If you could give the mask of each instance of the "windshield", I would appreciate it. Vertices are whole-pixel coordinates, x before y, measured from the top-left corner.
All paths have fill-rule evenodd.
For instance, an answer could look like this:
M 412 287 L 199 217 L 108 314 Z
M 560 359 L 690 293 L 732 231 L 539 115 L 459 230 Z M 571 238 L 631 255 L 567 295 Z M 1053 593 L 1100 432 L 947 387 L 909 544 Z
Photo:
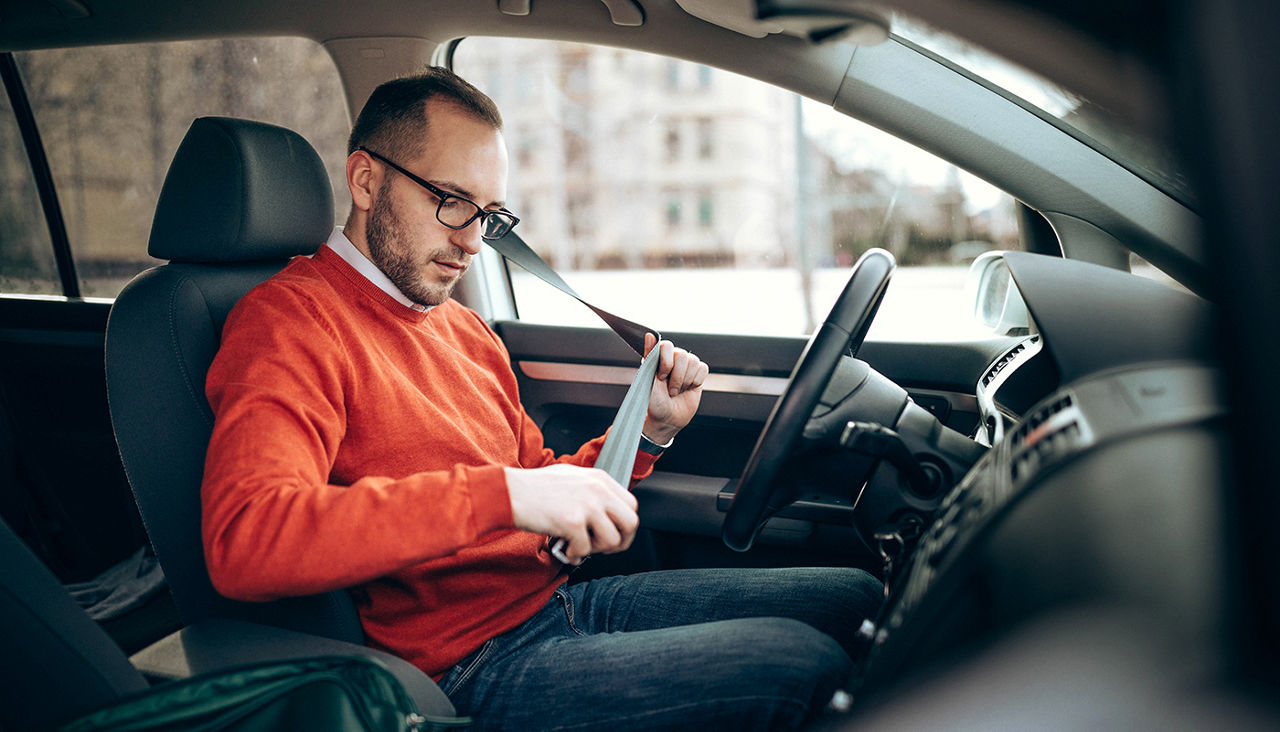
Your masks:
M 974 76 L 1055 120 L 1065 129 L 1186 205 L 1194 207 L 1195 199 L 1186 176 L 1178 166 L 1173 152 L 1165 145 L 1147 135 L 1106 108 L 1085 97 L 1069 92 L 1038 75 L 956 37 L 943 33 L 916 20 L 897 15 L 892 25 L 896 37 L 963 69 Z

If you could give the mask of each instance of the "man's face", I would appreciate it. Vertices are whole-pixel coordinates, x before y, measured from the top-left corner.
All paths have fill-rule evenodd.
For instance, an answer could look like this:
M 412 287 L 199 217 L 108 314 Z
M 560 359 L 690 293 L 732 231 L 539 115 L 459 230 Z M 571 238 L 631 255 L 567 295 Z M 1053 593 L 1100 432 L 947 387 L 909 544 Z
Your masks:
M 365 232 L 371 259 L 408 298 L 422 305 L 438 305 L 446 300 L 482 245 L 479 221 L 474 221 L 464 229 L 453 230 L 440 223 L 436 216 L 439 199 L 423 187 L 379 162 L 384 174 L 368 216 Z M 469 199 L 486 209 L 497 209 L 505 203 L 507 168 L 506 148 L 500 132 L 449 103 L 434 101 L 428 103 L 429 130 L 426 151 L 418 159 L 394 162 L 443 190 Z

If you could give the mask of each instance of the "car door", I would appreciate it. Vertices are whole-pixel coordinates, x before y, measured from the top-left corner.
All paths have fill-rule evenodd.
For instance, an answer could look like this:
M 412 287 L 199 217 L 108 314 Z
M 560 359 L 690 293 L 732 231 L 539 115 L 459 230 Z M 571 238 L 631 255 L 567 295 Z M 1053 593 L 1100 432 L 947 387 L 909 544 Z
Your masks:
M 667 336 L 713 366 L 698 415 L 659 461 L 653 475 L 637 486 L 642 527 L 648 531 L 628 557 L 600 559 L 593 568 L 600 572 L 638 569 L 749 565 L 850 564 L 875 568 L 878 559 L 851 530 L 851 501 L 861 484 L 846 483 L 843 497 L 824 496 L 823 501 L 836 505 L 824 512 L 796 509 L 771 520 L 752 552 L 739 556 L 720 543 L 721 526 L 733 490 L 764 424 L 806 342 L 806 338 L 668 332 Z M 607 428 L 633 374 L 635 357 L 607 330 L 562 327 L 504 320 L 494 324 L 511 353 L 526 408 L 542 429 L 548 445 L 558 452 L 570 452 Z M 880 371 L 908 389 L 918 403 L 931 405 L 953 426 L 971 430 L 977 419 L 971 384 L 1005 344 L 1004 340 L 944 344 L 865 343 L 861 356 Z
M 819 508 L 795 508 L 770 521 L 755 549 L 740 556 L 720 543 L 721 525 L 738 477 L 813 328 L 843 288 L 857 254 L 871 245 L 894 249 L 902 265 L 861 356 L 959 433 L 972 434 L 979 418 L 973 385 L 1009 341 L 969 326 L 964 288 L 966 261 L 977 250 L 1020 246 L 1013 200 L 941 163 L 931 182 L 893 179 L 892 166 L 926 155 L 900 141 L 801 103 L 793 94 L 707 66 L 642 53 L 560 42 L 477 38 L 462 40 L 451 53 L 455 69 L 493 96 L 503 111 L 511 158 L 510 207 L 522 217 L 521 234 L 579 293 L 599 307 L 656 328 L 711 367 L 699 413 L 637 489 L 643 533 L 627 555 L 599 559 L 576 576 L 651 568 L 791 564 L 849 564 L 877 568 L 880 559 L 849 527 L 852 499 L 860 487 L 851 479 Z M 526 408 L 556 452 L 570 452 L 608 427 L 639 359 L 586 308 L 493 256 L 459 296 L 488 313 L 510 352 Z M 879 158 L 848 170 L 837 150 L 842 132 L 886 146 Z

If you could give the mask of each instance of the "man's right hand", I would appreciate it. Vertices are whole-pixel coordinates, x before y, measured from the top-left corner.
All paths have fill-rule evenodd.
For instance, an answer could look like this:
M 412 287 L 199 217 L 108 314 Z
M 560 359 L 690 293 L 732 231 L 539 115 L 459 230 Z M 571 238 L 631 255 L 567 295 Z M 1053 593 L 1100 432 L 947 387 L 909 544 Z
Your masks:
M 602 470 L 562 464 L 534 469 L 505 468 L 515 528 L 564 539 L 569 543 L 564 552 L 571 563 L 580 563 L 588 554 L 621 552 L 630 546 L 638 527 L 637 504 L 635 497 Z

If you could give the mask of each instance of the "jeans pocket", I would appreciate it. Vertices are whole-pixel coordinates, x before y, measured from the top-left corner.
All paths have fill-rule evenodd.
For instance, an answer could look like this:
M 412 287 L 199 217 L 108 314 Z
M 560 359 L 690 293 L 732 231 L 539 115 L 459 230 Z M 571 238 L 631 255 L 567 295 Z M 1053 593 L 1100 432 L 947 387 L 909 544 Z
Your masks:
M 451 697 L 462 688 L 465 683 L 470 680 L 474 673 L 487 658 L 495 643 L 495 639 L 491 638 L 475 651 L 470 654 L 447 672 L 441 679 L 439 684 L 445 695 Z
M 555 595 L 559 597 L 563 604 L 567 623 L 570 630 L 577 635 L 582 636 L 587 635 L 578 628 L 575 622 L 575 613 L 576 609 L 573 601 L 563 585 L 555 590 Z

